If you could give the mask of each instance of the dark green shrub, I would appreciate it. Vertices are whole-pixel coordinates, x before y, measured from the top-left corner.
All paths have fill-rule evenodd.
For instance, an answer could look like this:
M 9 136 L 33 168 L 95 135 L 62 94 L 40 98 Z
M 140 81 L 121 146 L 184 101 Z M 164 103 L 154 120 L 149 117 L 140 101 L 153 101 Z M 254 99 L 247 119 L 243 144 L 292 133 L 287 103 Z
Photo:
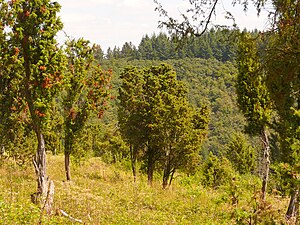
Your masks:
M 255 150 L 249 143 L 246 138 L 244 134 L 240 133 L 238 133 L 233 136 L 231 140 L 227 145 L 227 156 L 230 160 L 235 170 L 239 172 L 241 174 L 249 173 L 255 171 L 257 162 L 257 154 Z
M 219 186 L 227 183 L 231 181 L 234 176 L 234 171 L 231 164 L 227 158 L 223 157 L 219 158 L 211 153 L 210 154 L 207 160 L 204 164 L 203 169 L 203 174 L 202 185 L 207 186 L 215 188 Z

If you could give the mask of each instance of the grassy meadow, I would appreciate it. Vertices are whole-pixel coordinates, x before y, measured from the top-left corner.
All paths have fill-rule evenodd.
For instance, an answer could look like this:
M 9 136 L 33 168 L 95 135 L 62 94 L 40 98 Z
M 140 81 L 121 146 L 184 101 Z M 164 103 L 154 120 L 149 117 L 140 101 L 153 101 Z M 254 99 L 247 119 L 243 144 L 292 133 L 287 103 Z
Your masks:
M 80 223 L 54 212 L 52 216 L 43 215 L 37 206 L 31 203 L 30 196 L 36 189 L 36 180 L 33 167 L 31 165 L 20 167 L 12 162 L 2 163 L 0 170 L 0 224 L 130 224 L 267 224 L 283 224 L 285 211 L 289 200 L 270 193 L 267 198 L 267 202 L 262 203 L 259 199 L 260 183 L 259 178 L 252 176 L 237 177 L 227 184 L 214 189 L 201 185 L 201 175 L 188 176 L 176 173 L 172 186 L 165 190 L 162 189 L 160 175 L 156 174 L 155 181 L 153 187 L 147 186 L 147 177 L 140 173 L 135 184 L 131 175 L 130 167 L 127 162 L 114 164 L 106 164 L 99 158 L 92 158 L 72 168 L 72 182 L 65 182 L 64 159 L 62 155 L 56 156 L 50 155 L 47 160 L 48 173 L 55 184 L 55 209 L 61 209 L 74 218 L 82 220 Z

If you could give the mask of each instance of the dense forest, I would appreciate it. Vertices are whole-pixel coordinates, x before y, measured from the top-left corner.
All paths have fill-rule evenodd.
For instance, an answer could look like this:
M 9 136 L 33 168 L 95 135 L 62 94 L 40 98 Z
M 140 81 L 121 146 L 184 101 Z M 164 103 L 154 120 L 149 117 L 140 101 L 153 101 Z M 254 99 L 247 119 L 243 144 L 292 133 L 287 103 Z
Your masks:
M 44 0 L 22 1 L 20 3 L 1 1 L 0 54 L 0 144 L 1 148 L 0 159 L 0 202 L 1 224 L 71 224 L 75 223 L 96 224 L 205 224 L 297 224 L 299 215 L 299 45 L 295 38 L 299 36 L 299 27 L 290 28 L 299 16 L 292 14 L 286 19 L 283 14 L 279 21 L 279 32 L 263 34 L 257 31 L 219 29 L 209 29 L 200 36 L 189 36 L 183 43 L 178 43 L 169 35 L 164 33 L 145 35 L 137 47 L 128 41 L 121 47 L 109 48 L 105 54 L 99 45 L 95 45 L 84 39 L 68 39 L 64 44 L 58 45 L 55 35 L 64 26 L 57 15 L 61 5 Z M 278 48 L 288 53 L 290 58 L 274 51 Z M 290 22 L 288 28 L 284 27 L 286 21 Z M 292 6 L 299 7 L 299 1 Z
M 121 48 L 116 46 L 112 49 L 108 48 L 105 56 L 109 59 L 116 58 L 114 59 L 124 58 L 144 60 L 165 60 L 170 59 L 197 58 L 207 59 L 214 58 L 221 62 L 234 61 L 236 46 L 234 39 L 236 32 L 231 30 L 222 29 L 218 29 L 212 29 L 204 34 L 200 37 L 190 37 L 185 43 L 180 45 L 169 38 L 167 34 L 163 33 L 149 35 L 145 35 L 137 47 L 130 42 L 126 42 Z M 256 29 L 253 33 L 257 33 Z

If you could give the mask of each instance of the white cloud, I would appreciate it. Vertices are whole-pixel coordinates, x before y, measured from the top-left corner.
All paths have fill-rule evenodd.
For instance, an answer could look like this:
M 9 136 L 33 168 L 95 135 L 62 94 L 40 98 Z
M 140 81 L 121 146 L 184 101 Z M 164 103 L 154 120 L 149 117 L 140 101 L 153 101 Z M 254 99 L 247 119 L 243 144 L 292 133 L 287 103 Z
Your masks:
M 143 35 L 153 33 L 157 27 L 158 16 L 154 9 L 155 6 L 152 0 L 87 0 L 83 1 L 65 0 L 57 0 L 62 6 L 60 15 L 64 25 L 64 30 L 69 35 L 76 38 L 83 37 L 93 42 L 101 45 L 104 50 L 110 47 L 118 46 L 122 47 L 123 43 L 131 41 L 137 46 Z
M 138 45 L 143 35 L 158 32 L 157 26 L 160 19 L 158 12 L 154 12 L 155 5 L 152 0 L 66 0 L 57 0 L 62 6 L 60 15 L 64 25 L 64 30 L 69 35 L 76 38 L 83 37 L 93 42 L 101 45 L 105 50 L 109 47 L 119 46 L 120 48 L 127 40 L 127 42 L 131 41 L 133 44 Z M 241 28 L 246 27 L 253 29 L 254 26 L 258 26 L 261 19 L 257 19 L 255 13 L 249 12 L 247 16 L 243 15 L 242 9 L 235 10 L 238 14 L 236 16 Z M 178 15 L 180 11 L 183 12 L 187 7 L 187 0 L 160 0 L 163 5 L 170 13 L 170 15 Z M 217 19 L 218 21 L 224 21 L 222 13 Z
M 142 6 L 141 1 L 137 0 L 123 0 L 121 1 L 118 2 L 120 3 L 116 4 L 120 7 L 139 7 L 141 4 Z M 144 0 L 143 2 L 145 2 Z

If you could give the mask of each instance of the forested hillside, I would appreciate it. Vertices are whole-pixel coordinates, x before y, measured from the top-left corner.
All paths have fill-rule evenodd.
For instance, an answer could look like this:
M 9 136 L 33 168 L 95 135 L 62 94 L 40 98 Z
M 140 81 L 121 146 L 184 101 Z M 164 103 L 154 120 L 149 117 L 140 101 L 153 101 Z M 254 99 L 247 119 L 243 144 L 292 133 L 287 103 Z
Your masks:
M 299 48 L 299 25 L 290 30 L 286 24 L 297 24 L 298 14 L 284 11 L 289 7 L 274 4 L 282 14 L 275 25 L 279 27 L 278 33 L 265 33 L 220 29 L 211 29 L 198 36 L 189 34 L 182 42 L 175 42 L 173 38 L 164 33 L 145 35 L 137 47 L 127 42 L 121 47 L 109 48 L 105 54 L 99 45 L 94 45 L 84 38 L 74 39 L 67 36 L 64 44 L 58 44 L 56 36 L 63 26 L 58 16 L 60 4 L 45 0 L 20 0 L 21 5 L 13 1 L 0 1 L 0 147 L 0 224 L 71 224 L 75 223 L 96 224 L 297 224 L 299 213 Z M 300 7 L 298 2 L 292 5 L 296 10 Z
M 198 58 L 207 59 L 214 58 L 222 62 L 233 61 L 235 56 L 236 47 L 235 36 L 237 32 L 223 29 L 211 29 L 210 31 L 205 33 L 203 36 L 190 38 L 183 43 L 177 43 L 171 40 L 166 33 L 152 34 L 153 35 L 146 34 L 142 39 L 138 46 L 134 46 L 131 42 L 127 42 L 121 47 L 108 48 L 105 56 L 109 59 L 115 59 L 124 58 L 146 60 L 164 60 L 171 59 Z M 257 31 L 253 32 L 257 34 Z
M 237 72 L 234 62 L 221 62 L 213 58 L 209 59 L 193 58 L 186 58 L 184 59 L 171 59 L 163 61 L 155 60 L 139 60 L 115 59 L 102 61 L 104 67 L 111 67 L 114 72 L 114 76 L 113 81 L 115 89 L 115 95 L 120 85 L 119 75 L 123 68 L 129 65 L 133 65 L 141 68 L 153 65 L 158 65 L 162 63 L 167 63 L 173 66 L 178 79 L 183 81 L 187 84 L 188 91 L 187 95 L 190 103 L 196 107 L 207 106 L 211 110 L 208 138 L 202 147 L 203 153 L 202 151 L 203 156 L 207 156 L 209 152 L 212 152 L 219 155 L 224 153 L 227 145 L 233 135 L 242 131 L 245 124 L 244 118 L 237 106 L 235 87 Z M 116 110 L 114 108 L 116 103 L 113 103 L 111 110 Z

